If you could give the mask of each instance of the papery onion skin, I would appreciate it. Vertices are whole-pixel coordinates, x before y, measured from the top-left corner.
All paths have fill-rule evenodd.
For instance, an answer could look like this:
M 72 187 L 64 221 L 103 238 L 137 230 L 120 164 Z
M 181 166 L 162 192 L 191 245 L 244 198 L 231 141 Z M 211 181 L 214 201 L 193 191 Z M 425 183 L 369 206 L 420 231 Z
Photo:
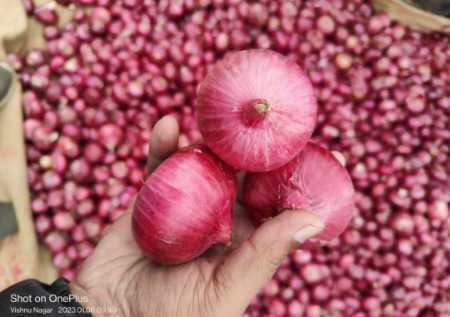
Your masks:
M 219 157 L 233 167 L 250 171 L 266 171 L 275 169 L 287 163 L 299 153 L 309 139 L 315 127 L 317 112 L 317 105 L 312 85 L 299 66 L 276 52 L 262 49 L 250 50 L 228 53 L 223 60 L 217 63 L 199 86 L 197 102 L 197 115 L 199 127 L 205 142 Z
M 248 209 L 255 221 L 260 222 L 267 218 L 274 217 L 281 211 L 285 209 L 304 209 L 318 214 L 325 223 L 325 229 L 317 236 L 318 240 L 329 241 L 341 234 L 347 226 L 355 210 L 353 185 L 349 175 L 346 170 L 332 154 L 324 148 L 312 142 L 308 142 L 302 152 L 293 160 L 284 166 L 276 170 L 263 173 L 248 173 L 245 178 L 243 194 L 243 202 Z
M 218 243 L 227 245 L 231 240 L 231 219 L 233 204 L 235 197 L 235 180 L 233 170 L 222 162 L 204 146 L 197 145 L 179 150 L 160 165 L 150 176 L 138 194 L 133 214 L 132 226 L 135 239 L 145 255 L 160 263 L 167 264 L 176 264 L 186 262 L 200 255 L 211 246 Z

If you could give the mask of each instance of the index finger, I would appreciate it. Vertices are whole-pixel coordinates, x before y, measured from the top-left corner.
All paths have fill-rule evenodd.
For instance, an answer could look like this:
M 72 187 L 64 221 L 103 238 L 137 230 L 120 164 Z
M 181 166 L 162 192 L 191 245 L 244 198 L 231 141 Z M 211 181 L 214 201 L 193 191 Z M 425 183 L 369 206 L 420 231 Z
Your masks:
M 152 131 L 150 142 L 149 154 L 148 159 L 148 168 L 151 173 L 164 159 L 177 150 L 179 134 L 179 126 L 175 117 L 168 115 L 160 119 L 155 125 Z

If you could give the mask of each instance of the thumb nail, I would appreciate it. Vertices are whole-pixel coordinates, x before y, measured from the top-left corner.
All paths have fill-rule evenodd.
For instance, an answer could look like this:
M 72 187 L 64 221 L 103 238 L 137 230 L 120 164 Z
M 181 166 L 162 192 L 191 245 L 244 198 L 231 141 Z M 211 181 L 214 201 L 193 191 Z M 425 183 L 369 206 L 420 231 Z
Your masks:
M 319 223 L 317 224 L 311 225 L 307 225 L 300 229 L 294 234 L 293 238 L 296 242 L 301 243 L 315 236 L 320 233 L 323 229 L 324 227 L 323 223 Z

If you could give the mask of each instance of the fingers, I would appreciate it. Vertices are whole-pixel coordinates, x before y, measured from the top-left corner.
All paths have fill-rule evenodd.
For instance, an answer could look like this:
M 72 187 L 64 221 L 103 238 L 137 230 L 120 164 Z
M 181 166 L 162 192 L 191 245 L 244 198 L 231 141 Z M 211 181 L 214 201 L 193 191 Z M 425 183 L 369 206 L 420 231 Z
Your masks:
M 278 216 L 266 222 L 262 225 L 237 249 L 231 252 L 217 272 L 217 282 L 229 292 L 225 293 L 232 297 L 233 302 L 239 302 L 244 308 L 273 275 L 278 267 L 291 250 L 308 239 L 313 237 L 322 231 L 324 225 L 318 216 L 308 212 L 293 210 L 289 210 L 283 212 Z
M 167 158 L 172 152 L 176 151 L 178 144 L 179 131 L 179 127 L 177 121 L 173 116 L 167 115 L 160 119 L 155 125 L 153 129 L 150 144 L 148 163 L 148 168 L 151 173 L 165 158 Z
M 190 142 L 188 138 L 185 134 L 180 134 L 179 138 L 178 143 L 179 148 L 182 148 L 187 146 L 191 143 Z
M 126 212 L 117 219 L 112 225 L 110 229 L 106 232 L 105 236 L 108 236 L 108 240 L 113 240 L 119 242 L 121 239 L 121 244 L 125 244 L 134 245 L 136 244 L 132 235 L 131 229 L 132 207 L 134 204 L 134 200 L 130 205 Z

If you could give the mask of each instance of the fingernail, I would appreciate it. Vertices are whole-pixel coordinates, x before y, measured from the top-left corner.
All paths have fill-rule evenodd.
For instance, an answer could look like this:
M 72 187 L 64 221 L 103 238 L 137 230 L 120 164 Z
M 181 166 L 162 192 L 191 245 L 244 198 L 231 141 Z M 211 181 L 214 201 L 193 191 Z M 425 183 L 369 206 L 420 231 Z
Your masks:
M 321 225 L 306 225 L 306 226 L 297 231 L 294 235 L 293 238 L 296 242 L 301 243 L 315 236 L 321 232 L 325 226 Z

